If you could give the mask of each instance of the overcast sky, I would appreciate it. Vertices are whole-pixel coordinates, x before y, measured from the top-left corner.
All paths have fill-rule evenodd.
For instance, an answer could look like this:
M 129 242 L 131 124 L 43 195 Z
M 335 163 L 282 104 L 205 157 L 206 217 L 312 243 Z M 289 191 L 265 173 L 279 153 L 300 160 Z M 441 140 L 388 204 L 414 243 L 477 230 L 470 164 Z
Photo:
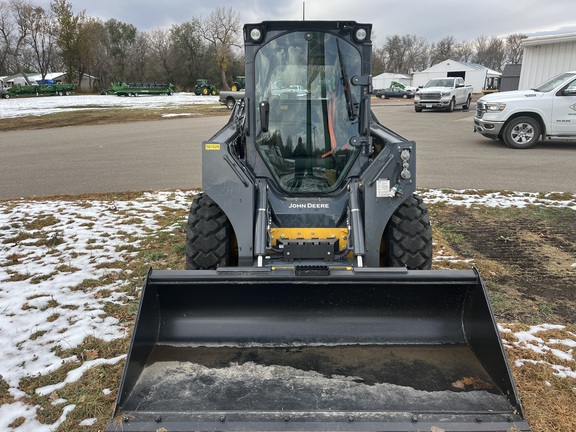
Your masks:
M 414 35 L 425 38 L 429 43 L 437 42 L 447 36 L 454 36 L 457 42 L 476 39 L 481 36 L 503 36 L 514 33 L 523 33 L 532 36 L 555 33 L 576 33 L 576 0 L 486 0 L 475 2 L 464 0 L 406 0 L 402 1 L 378 0 L 276 0 L 69 0 L 75 12 L 85 11 L 87 15 L 105 20 L 113 18 L 123 22 L 132 24 L 142 31 L 179 24 L 196 17 L 205 18 L 217 7 L 231 7 L 240 13 L 242 24 L 270 20 L 301 20 L 305 8 L 305 20 L 350 20 L 372 23 L 376 37 L 374 44 L 379 47 L 383 44 L 387 35 Z M 50 0 L 31 0 L 35 4 L 49 9 Z

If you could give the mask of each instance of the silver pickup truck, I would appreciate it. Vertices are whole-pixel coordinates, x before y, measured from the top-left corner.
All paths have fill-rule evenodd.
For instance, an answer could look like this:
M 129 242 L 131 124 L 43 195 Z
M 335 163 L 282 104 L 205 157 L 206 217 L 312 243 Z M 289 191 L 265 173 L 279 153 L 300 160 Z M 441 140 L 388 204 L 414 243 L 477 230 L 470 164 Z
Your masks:
M 232 110 L 237 100 L 242 99 L 246 96 L 244 91 L 221 91 L 219 97 L 220 95 L 220 103 L 226 105 L 228 109 Z
M 424 109 L 440 109 L 448 111 L 453 111 L 457 106 L 461 106 L 465 110 L 469 108 L 472 98 L 472 86 L 465 85 L 463 78 L 457 77 L 449 77 L 445 78 L 439 78 L 431 79 L 423 86 L 418 88 L 414 97 L 415 112 L 420 112 Z

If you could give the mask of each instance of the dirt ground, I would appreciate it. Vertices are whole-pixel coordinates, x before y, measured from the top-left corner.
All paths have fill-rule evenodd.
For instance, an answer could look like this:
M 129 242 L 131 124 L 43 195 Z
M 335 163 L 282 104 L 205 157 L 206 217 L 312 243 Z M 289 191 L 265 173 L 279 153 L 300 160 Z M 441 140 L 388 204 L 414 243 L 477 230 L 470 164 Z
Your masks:
M 487 286 L 492 304 L 498 321 L 530 324 L 543 322 L 563 324 L 576 322 L 576 211 L 567 208 L 487 209 L 473 209 L 457 206 L 440 206 L 431 208 L 433 224 L 439 236 L 443 236 L 456 255 L 467 261 L 463 266 L 476 266 Z

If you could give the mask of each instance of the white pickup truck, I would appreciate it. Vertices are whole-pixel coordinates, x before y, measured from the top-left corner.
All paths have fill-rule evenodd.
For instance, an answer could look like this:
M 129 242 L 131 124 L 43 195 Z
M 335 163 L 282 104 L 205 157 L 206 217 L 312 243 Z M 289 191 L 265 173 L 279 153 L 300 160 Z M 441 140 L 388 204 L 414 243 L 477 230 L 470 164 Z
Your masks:
M 477 101 L 477 109 L 474 121 L 474 131 L 479 133 L 489 138 L 502 140 L 507 145 L 512 148 L 523 149 L 531 147 L 542 138 L 553 139 L 576 140 L 576 70 L 560 74 L 533 89 L 495 93 L 484 96 Z
M 439 78 L 431 79 L 423 86 L 418 88 L 414 97 L 414 106 L 416 112 L 420 112 L 424 109 L 443 109 L 451 112 L 459 105 L 465 110 L 469 108 L 472 100 L 472 86 L 465 85 L 463 78 L 459 77 L 449 77 L 445 78 Z

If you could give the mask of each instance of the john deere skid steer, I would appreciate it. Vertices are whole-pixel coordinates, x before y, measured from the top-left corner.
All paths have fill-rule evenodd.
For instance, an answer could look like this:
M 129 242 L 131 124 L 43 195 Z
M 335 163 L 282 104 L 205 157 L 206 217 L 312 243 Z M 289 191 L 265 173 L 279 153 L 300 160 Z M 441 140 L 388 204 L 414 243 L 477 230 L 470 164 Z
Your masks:
M 432 270 L 432 233 L 426 207 L 416 193 L 416 144 L 387 129 L 371 114 L 371 26 L 354 22 L 301 22 L 250 23 L 244 27 L 246 66 L 246 98 L 237 104 L 226 126 L 203 144 L 203 192 L 196 195 L 190 211 L 187 230 L 186 271 L 150 271 L 145 281 L 133 336 L 110 431 L 529 431 L 481 279 L 476 271 Z

